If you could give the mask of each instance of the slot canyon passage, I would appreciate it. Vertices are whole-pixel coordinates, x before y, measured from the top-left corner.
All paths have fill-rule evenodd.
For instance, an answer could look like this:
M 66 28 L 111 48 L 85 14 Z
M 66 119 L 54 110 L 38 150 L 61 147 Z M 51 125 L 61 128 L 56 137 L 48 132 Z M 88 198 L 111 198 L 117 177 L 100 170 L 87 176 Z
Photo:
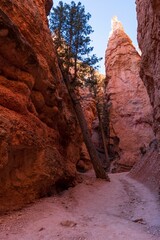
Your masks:
M 121 24 L 115 16 L 112 20 L 112 29 L 105 54 L 106 77 L 96 71 L 100 88 L 104 94 L 104 113 L 105 135 L 110 136 L 103 146 L 103 136 L 100 132 L 101 119 L 96 115 L 96 101 L 89 93 L 89 87 L 79 88 L 77 92 L 88 126 L 94 148 L 103 168 L 107 171 L 108 167 L 105 160 L 105 146 L 107 147 L 108 157 L 110 161 L 109 181 L 100 178 L 96 178 L 87 149 L 84 143 L 80 126 L 77 119 L 76 112 L 66 85 L 50 30 L 49 30 L 47 17 L 53 4 L 51 0 L 0 0 L 0 7 L 0 239 L 5 240 L 113 240 L 160 240 L 160 114 L 160 19 L 160 5 L 159 0 L 136 0 L 136 7 L 138 24 L 137 35 L 141 54 L 139 54 Z M 84 97 L 89 95 L 88 100 Z

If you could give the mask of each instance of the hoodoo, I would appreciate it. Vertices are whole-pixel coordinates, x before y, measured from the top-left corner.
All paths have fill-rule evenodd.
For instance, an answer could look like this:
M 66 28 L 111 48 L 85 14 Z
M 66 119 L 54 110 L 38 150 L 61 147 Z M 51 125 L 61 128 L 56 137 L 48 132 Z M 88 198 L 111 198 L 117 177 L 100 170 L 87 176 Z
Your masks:
M 139 75 L 141 58 L 133 45 L 131 40 L 125 32 L 120 20 L 119 22 L 116 16 L 112 20 L 112 30 L 110 35 L 106 52 L 105 64 L 106 68 L 106 73 L 109 77 L 109 81 L 107 87 L 107 93 L 110 103 L 110 137 L 111 141 L 116 138 L 119 143 L 119 153 L 118 151 L 119 158 L 117 168 L 118 171 L 130 169 L 134 164 L 138 160 L 144 155 L 149 144 L 154 138 L 154 134 L 152 128 L 152 109 L 146 89 Z

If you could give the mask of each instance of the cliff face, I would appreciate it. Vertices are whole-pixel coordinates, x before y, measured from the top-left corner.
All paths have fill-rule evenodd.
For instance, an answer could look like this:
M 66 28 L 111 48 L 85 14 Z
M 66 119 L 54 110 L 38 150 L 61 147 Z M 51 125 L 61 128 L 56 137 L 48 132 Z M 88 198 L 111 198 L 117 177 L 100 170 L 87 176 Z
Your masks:
M 111 106 L 110 109 L 110 133 L 113 140 L 116 138 L 119 142 L 119 153 L 118 170 L 127 169 L 133 166 L 136 161 L 140 159 L 145 152 L 145 149 L 154 137 L 152 126 L 152 109 L 150 104 L 148 95 L 145 87 L 142 81 L 139 76 L 140 62 L 140 57 L 133 45 L 130 39 L 124 31 L 122 24 L 115 17 L 112 22 L 112 33 L 109 40 L 106 52 L 106 74 L 110 76 L 109 82 L 107 88 L 107 92 Z
M 61 73 L 58 67 L 57 61 L 47 21 L 46 13 L 48 13 L 51 6 L 52 1 L 48 0 L 23 0 L 25 1 L 17 0 L 13 1 L 9 0 L 1 0 L 0 3 L 0 211 L 3 210 L 16 208 L 36 198 L 50 194 L 54 190 L 54 186 L 65 188 L 75 178 L 75 167 L 76 163 L 79 158 L 79 146 L 81 142 L 81 135 L 64 85 L 63 85 Z
M 159 178 L 160 166 L 159 144 L 160 138 L 160 2 L 157 0 L 136 0 L 137 7 L 138 29 L 138 40 L 140 48 L 142 52 L 142 60 L 141 64 L 140 75 L 147 89 L 153 109 L 153 115 L 154 119 L 153 123 L 154 129 L 155 134 L 158 141 L 151 145 L 146 157 L 140 163 L 136 165 L 131 174 L 138 179 L 143 181 L 147 184 L 153 189 L 159 191 L 160 183 L 160 176 Z
M 159 99 L 160 97 L 159 89 L 160 87 L 160 63 L 159 59 L 160 53 L 160 19 L 159 21 L 160 13 L 160 4 L 158 0 L 146 1 L 136 1 L 137 5 L 138 28 L 138 40 L 140 48 L 142 52 L 142 57 L 141 70 L 140 74 L 147 89 L 154 111 L 154 129 L 157 137 L 160 139 L 159 123 L 160 117 Z

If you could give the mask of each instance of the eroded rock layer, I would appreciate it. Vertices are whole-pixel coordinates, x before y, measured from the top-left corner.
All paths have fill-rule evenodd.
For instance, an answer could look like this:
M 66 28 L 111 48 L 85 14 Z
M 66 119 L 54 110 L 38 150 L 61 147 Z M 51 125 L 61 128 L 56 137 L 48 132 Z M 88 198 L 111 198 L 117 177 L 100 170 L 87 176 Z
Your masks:
M 138 179 L 148 184 L 151 188 L 159 191 L 160 185 L 160 150 L 159 152 L 160 143 L 159 145 L 160 139 L 160 4 L 159 0 L 136 0 L 137 7 L 138 29 L 138 40 L 140 48 L 142 52 L 142 60 L 141 64 L 140 75 L 147 89 L 153 109 L 153 116 L 154 120 L 153 122 L 154 130 L 157 140 L 156 144 L 150 147 L 146 157 L 140 163 L 136 165 L 131 174 Z
M 109 77 L 109 82 L 107 88 L 107 95 L 108 95 L 111 107 L 110 108 L 110 128 L 111 140 L 116 138 L 119 143 L 119 153 L 118 170 L 126 169 L 127 170 L 134 165 L 135 162 L 140 159 L 145 152 L 148 145 L 154 138 L 152 127 L 152 110 L 148 95 L 145 87 L 139 75 L 140 63 L 140 57 L 133 45 L 130 39 L 124 31 L 122 24 L 114 17 L 112 23 L 112 32 L 110 36 L 106 53 L 106 72 Z
M 47 21 L 46 13 L 48 13 L 51 6 L 52 1 L 48 0 L 17 0 L 13 1 L 9 0 L 1 0 L 0 3 L 0 211 L 16 208 L 39 197 L 51 194 L 55 186 L 66 187 L 75 177 L 75 167 L 76 163 L 79 158 L 79 146 L 81 142 L 81 136 L 62 78 L 58 65 Z

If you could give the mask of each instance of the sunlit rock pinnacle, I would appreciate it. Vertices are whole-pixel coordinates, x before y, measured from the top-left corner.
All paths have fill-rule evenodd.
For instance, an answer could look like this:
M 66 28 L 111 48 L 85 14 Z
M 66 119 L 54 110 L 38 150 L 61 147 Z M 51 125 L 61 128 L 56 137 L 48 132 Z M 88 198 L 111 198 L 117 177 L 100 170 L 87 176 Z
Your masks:
M 133 45 L 131 40 L 124 30 L 122 24 L 118 20 L 116 16 L 112 20 L 112 32 L 109 39 L 107 48 L 105 61 L 106 69 L 106 73 L 109 78 L 107 88 L 107 92 L 111 104 L 110 111 L 110 138 L 112 139 L 116 138 L 118 141 L 119 151 L 116 144 L 115 150 L 118 151 L 119 160 L 117 160 L 117 171 L 119 171 L 131 168 L 138 159 L 140 159 L 148 145 L 154 138 L 154 134 L 152 128 L 152 110 L 146 89 L 139 75 L 141 58 Z
M 113 32 L 119 29 L 124 31 L 124 29 L 122 23 L 118 20 L 117 16 L 114 16 L 111 21 L 112 32 Z
M 111 21 L 111 30 L 109 34 L 109 39 L 115 31 L 119 30 L 124 31 L 124 29 L 122 23 L 119 21 L 117 16 L 114 16 Z

